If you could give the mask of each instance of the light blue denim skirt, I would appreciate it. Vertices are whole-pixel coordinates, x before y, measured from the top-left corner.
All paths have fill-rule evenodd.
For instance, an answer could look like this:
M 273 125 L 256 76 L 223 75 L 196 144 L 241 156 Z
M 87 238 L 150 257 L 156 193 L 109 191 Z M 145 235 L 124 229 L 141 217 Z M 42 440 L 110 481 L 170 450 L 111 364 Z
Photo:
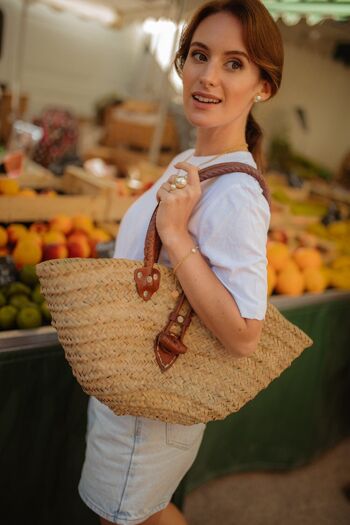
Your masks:
M 89 402 L 86 456 L 79 485 L 79 493 L 84 502 L 97 514 L 113 523 L 124 525 L 137 525 L 167 506 L 181 480 L 193 463 L 201 443 L 205 427 L 202 423 L 189 426 L 166 423 L 141 417 L 129 416 L 116 416 L 108 407 L 91 397 Z

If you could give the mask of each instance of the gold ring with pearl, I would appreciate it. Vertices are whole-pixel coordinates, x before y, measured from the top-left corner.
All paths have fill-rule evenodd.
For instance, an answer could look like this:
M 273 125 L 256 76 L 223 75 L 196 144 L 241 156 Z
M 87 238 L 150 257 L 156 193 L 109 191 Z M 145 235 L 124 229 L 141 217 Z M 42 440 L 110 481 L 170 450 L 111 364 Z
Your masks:
M 170 190 L 168 191 L 173 191 L 177 189 L 177 186 L 174 184 L 170 184 Z
M 183 176 L 176 176 L 175 181 L 175 187 L 179 189 L 180 189 L 184 188 L 187 184 L 187 178 Z

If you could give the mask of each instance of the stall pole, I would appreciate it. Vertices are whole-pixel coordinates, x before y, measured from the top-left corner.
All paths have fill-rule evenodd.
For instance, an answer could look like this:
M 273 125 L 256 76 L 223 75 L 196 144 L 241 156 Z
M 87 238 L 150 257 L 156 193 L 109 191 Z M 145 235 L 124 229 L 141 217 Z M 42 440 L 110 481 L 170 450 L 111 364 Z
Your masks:
M 25 47 L 27 24 L 28 10 L 31 0 L 22 0 L 22 3 L 20 16 L 16 56 L 14 70 L 13 89 L 12 113 L 15 119 L 20 111 L 20 100 L 22 88 L 23 78 L 22 74 L 23 70 L 23 66 Z
M 148 158 L 151 164 L 157 164 L 159 157 L 161 147 L 161 143 L 166 119 L 169 101 L 169 77 L 172 67 L 172 59 L 171 59 L 168 67 L 164 71 L 162 77 L 160 88 L 160 101 L 158 114 Z M 180 22 L 186 7 L 187 0 L 178 0 L 177 5 L 178 7 L 175 21 L 177 28 L 173 38 L 171 56 L 173 59 L 180 30 Z

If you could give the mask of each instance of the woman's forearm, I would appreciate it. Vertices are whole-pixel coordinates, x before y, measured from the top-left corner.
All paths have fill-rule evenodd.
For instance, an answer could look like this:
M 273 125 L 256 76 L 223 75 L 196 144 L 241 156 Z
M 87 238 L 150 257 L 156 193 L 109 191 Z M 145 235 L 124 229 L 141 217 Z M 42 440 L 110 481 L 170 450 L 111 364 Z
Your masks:
M 262 325 L 261 321 L 242 318 L 235 300 L 222 284 L 208 265 L 200 252 L 196 252 L 184 260 L 180 265 L 176 273 L 182 288 L 193 308 L 201 320 L 226 348 L 238 357 L 250 355 L 256 348 L 260 336 Z M 187 255 L 194 246 L 193 240 L 187 232 L 182 235 L 169 237 L 164 244 L 173 267 Z

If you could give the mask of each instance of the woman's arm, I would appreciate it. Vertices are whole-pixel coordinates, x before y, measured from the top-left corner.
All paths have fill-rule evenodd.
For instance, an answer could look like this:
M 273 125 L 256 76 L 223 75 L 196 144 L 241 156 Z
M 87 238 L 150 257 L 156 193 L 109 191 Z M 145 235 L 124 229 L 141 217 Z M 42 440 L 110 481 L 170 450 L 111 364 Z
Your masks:
M 248 356 L 256 349 L 261 333 L 263 321 L 243 318 L 234 299 L 216 276 L 200 253 L 197 252 L 184 260 L 177 270 L 177 276 L 186 295 L 193 308 L 202 321 L 227 349 L 238 357 Z M 159 190 L 157 196 L 160 201 L 157 217 L 157 228 L 167 252 L 173 267 L 186 256 L 194 245 L 193 241 L 188 231 L 188 221 L 194 207 L 201 195 L 201 191 L 197 168 L 186 163 L 181 163 L 175 166 L 188 171 L 188 184 L 184 189 L 169 192 L 170 185 L 166 183 Z
M 219 340 L 223 345 L 237 357 L 244 357 L 250 355 L 256 350 L 262 328 L 263 321 L 252 319 L 245 319 L 241 317 L 240 312 L 235 301 L 210 268 L 200 253 L 199 251 L 187 257 L 177 270 L 177 275 L 182 288 L 192 307 L 202 321 L 207 327 Z M 185 233 L 176 237 L 174 235 L 163 243 L 174 267 L 193 248 L 194 244 L 190 235 Z

